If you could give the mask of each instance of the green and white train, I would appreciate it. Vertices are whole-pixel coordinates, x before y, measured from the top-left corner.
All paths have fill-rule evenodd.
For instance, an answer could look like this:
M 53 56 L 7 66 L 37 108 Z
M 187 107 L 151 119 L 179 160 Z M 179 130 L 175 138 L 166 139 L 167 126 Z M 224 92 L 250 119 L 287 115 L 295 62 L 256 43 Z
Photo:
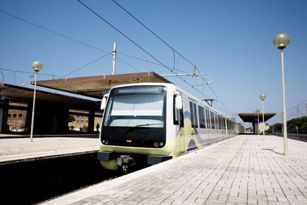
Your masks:
M 200 148 L 207 144 L 228 138 L 238 133 L 237 124 L 231 119 L 220 113 L 199 99 L 187 93 L 170 83 L 140 83 L 117 86 L 111 89 L 109 93 L 104 96 L 102 100 L 101 107 L 104 111 L 101 131 L 100 136 L 101 148 L 98 157 L 103 167 L 110 170 L 117 170 L 121 168 L 125 171 L 131 166 L 138 164 L 149 165 L 155 164 L 184 154 L 194 149 Z

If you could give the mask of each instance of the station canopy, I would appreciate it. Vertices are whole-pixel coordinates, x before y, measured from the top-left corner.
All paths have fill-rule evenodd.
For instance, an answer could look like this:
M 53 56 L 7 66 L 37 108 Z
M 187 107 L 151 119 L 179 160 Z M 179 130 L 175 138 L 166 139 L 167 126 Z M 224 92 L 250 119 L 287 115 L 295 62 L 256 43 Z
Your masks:
M 258 123 L 258 115 L 259 117 L 259 122 L 262 122 L 263 121 L 262 117 L 262 113 L 238 113 L 239 117 L 245 122 L 256 123 Z M 272 118 L 272 117 L 276 115 L 276 113 L 264 113 L 264 120 L 265 122 Z
M 85 108 L 90 107 L 88 106 L 96 107 L 96 102 L 91 100 L 88 100 L 80 98 L 53 93 L 39 90 L 37 90 L 36 97 L 40 102 L 41 102 L 64 103 L 71 106 L 75 106 L 81 108 Z M 1 99 L 15 100 L 19 101 L 23 101 L 32 102 L 33 98 L 33 89 L 14 85 L 8 84 L 0 84 L 0 93 Z
M 154 72 L 142 72 L 138 73 L 120 74 L 97 76 L 82 77 L 72 78 L 58 79 L 37 81 L 37 85 L 44 87 L 58 90 L 86 96 L 91 97 L 98 98 L 102 98 L 105 93 L 111 88 L 118 85 L 135 83 L 148 82 L 152 82 L 169 83 L 171 82 Z

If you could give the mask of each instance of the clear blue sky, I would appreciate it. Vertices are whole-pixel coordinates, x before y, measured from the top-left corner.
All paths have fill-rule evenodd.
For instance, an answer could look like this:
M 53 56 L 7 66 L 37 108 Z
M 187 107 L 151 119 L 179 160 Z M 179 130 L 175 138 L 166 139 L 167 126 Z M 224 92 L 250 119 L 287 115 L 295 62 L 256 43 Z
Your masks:
M 291 42 L 285 51 L 285 59 L 287 102 L 289 109 L 307 98 L 307 0 L 260 0 L 256 1 L 240 0 L 229 1 L 225 0 L 210 1 L 204 0 L 153 0 L 149 1 L 133 0 L 117 0 L 121 4 L 172 46 L 196 65 L 200 71 L 207 74 L 213 81 L 211 86 L 219 97 L 218 104 L 223 107 L 222 103 L 227 106 L 226 110 L 234 112 L 252 112 L 261 107 L 258 94 L 264 93 L 268 96 L 265 105 L 265 111 L 281 113 L 281 75 L 279 51 L 272 44 L 273 37 L 276 33 L 285 32 L 291 36 Z M 168 70 L 160 66 L 131 58 L 127 54 L 152 61 L 154 60 L 85 8 L 77 0 L 26 0 L 0 0 L 0 24 L 1 28 L 0 37 L 0 67 L 25 72 L 32 72 L 31 65 L 32 60 L 38 59 L 44 63 L 44 70 L 39 74 L 50 74 L 61 77 L 102 56 L 111 51 L 113 42 L 117 42 L 118 52 L 117 73 L 145 71 L 154 71 L 160 74 L 170 74 Z M 174 63 L 173 52 L 132 19 L 110 0 L 82 0 L 88 5 L 148 51 L 166 65 L 172 67 Z M 82 69 L 67 76 L 70 77 L 111 74 L 111 55 L 87 66 Z M 29 74 L 1 70 L 4 76 L 4 82 L 20 85 L 30 86 L 30 80 Z M 101 51 L 89 47 L 47 31 L 15 18 L 4 12 L 12 14 L 100 49 Z M 192 66 L 176 55 L 175 67 L 186 72 L 193 72 Z M 202 91 L 210 98 L 216 98 L 207 87 L 196 87 Z M 183 88 L 191 90 L 183 83 L 175 78 L 168 78 Z M 43 75 L 39 79 L 49 79 L 52 77 Z M 186 79 L 193 83 L 198 83 L 197 79 Z

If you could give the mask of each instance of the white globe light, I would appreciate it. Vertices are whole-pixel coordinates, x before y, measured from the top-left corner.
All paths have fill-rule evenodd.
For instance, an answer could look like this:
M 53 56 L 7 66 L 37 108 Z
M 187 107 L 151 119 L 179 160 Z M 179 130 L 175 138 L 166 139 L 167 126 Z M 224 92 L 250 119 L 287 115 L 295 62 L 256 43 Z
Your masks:
M 290 42 L 290 37 L 285 33 L 279 33 L 281 34 L 276 34 L 274 37 L 273 42 L 274 46 L 278 48 L 279 49 L 283 49 L 287 47 L 287 46 Z
M 43 65 L 40 61 L 33 61 L 32 64 L 32 68 L 35 72 L 39 72 L 41 69 L 42 71 Z
M 262 93 L 259 97 L 262 101 L 265 100 L 266 96 L 263 94 Z

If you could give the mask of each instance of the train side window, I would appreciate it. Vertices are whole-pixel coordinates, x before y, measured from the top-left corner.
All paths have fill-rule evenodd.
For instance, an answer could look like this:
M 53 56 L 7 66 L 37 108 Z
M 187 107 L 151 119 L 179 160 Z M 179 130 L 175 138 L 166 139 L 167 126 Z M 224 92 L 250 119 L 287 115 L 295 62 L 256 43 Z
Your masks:
M 228 131 L 229 130 L 231 130 L 228 118 L 226 121 Z
M 215 113 L 211 112 L 210 111 L 211 119 L 211 128 L 214 129 L 215 129 Z
M 198 105 L 198 110 L 199 120 L 200 128 L 206 128 L 205 116 L 204 109 L 203 107 L 199 106 Z
M 180 127 L 184 127 L 184 120 L 183 109 L 180 109 L 179 111 L 180 123 Z
M 173 124 L 176 125 L 180 125 L 180 127 L 184 127 L 184 120 L 183 113 L 183 109 L 177 109 L 176 106 L 176 99 L 175 101 L 176 96 L 174 94 L 173 103 L 173 117 L 174 115 Z
M 175 125 L 179 125 L 179 119 L 180 121 L 179 117 L 179 114 L 177 109 L 176 108 L 175 100 L 175 96 L 174 94 L 173 101 L 173 124 Z
M 210 115 L 210 113 L 208 109 L 204 110 L 206 111 L 206 118 L 207 124 L 207 128 L 211 128 Z
M 194 115 L 194 124 L 195 126 L 194 127 L 198 128 L 198 117 L 196 104 L 193 103 Z
M 197 115 L 196 104 L 192 102 L 189 102 L 190 106 L 190 112 L 191 120 L 191 124 L 193 128 L 198 127 Z
M 190 112 L 190 118 L 192 127 L 193 127 L 193 123 L 194 115 L 193 110 L 193 106 L 192 102 L 189 102 Z

